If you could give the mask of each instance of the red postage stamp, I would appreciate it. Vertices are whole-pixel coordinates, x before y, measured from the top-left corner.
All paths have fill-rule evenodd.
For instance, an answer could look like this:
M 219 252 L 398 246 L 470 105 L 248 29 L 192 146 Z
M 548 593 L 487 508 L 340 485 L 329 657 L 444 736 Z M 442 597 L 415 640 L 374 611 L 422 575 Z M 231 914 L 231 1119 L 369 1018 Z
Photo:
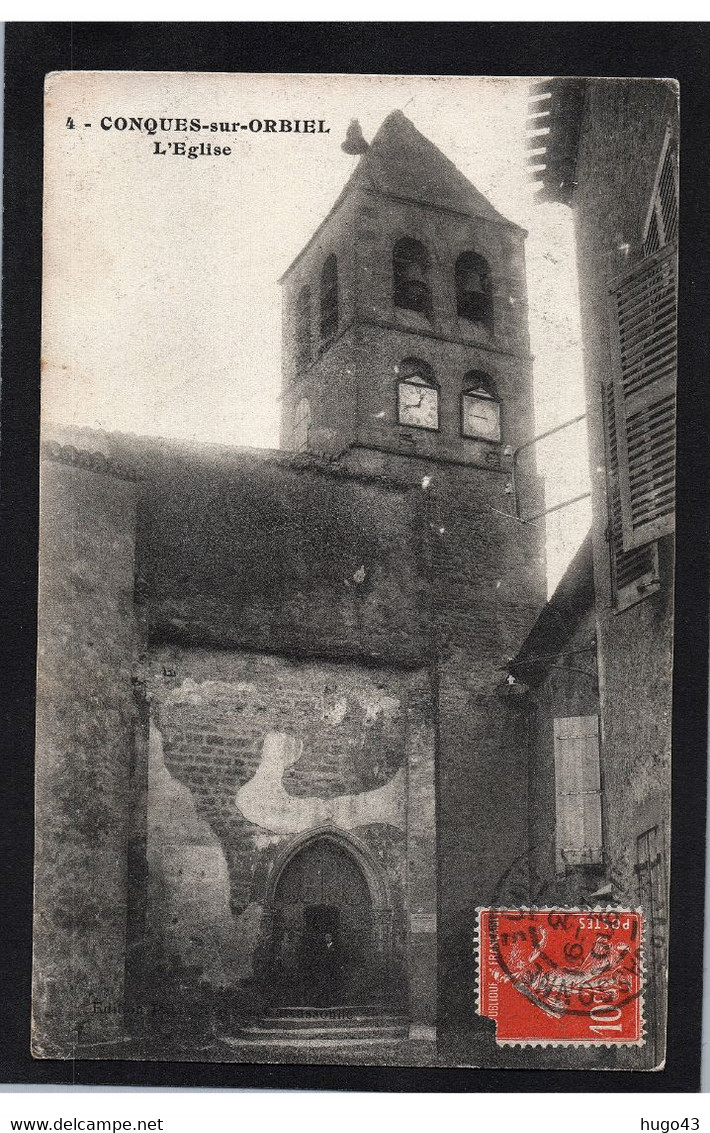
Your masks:
M 543 910 L 480 909 L 478 929 L 478 1014 L 496 1021 L 496 1044 L 643 1045 L 643 1012 L 642 915 L 640 911 L 547 909 Z

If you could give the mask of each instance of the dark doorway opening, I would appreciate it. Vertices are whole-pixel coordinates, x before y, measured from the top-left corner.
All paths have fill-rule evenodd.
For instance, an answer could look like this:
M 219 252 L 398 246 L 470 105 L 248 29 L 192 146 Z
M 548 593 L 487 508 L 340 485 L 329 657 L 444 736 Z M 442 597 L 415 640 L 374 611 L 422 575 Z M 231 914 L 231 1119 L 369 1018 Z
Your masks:
M 275 1005 L 327 1007 L 370 1002 L 372 995 L 373 921 L 371 896 L 363 874 L 351 853 L 332 839 L 325 837 L 311 841 L 286 864 L 275 890 L 271 971 L 272 1001 Z

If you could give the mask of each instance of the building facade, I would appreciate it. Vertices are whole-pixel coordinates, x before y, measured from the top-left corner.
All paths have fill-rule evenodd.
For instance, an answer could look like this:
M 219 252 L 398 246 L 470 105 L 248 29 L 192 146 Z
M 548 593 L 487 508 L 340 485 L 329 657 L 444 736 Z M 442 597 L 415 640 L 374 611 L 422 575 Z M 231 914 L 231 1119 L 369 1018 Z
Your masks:
M 646 932 L 646 1065 L 659 1066 L 664 1055 L 668 930 L 669 839 L 673 620 L 673 565 L 678 213 L 678 86 L 671 80 L 556 79 L 532 88 L 530 129 L 546 131 L 530 138 L 535 178 L 544 182 L 540 198 L 570 204 L 575 221 L 580 289 L 593 520 L 587 574 L 594 584 L 593 630 L 599 686 L 596 781 L 602 805 L 594 820 L 596 889 L 601 900 L 644 909 Z M 564 715 L 575 716 L 583 710 L 569 703 Z M 564 649 L 579 645 L 569 634 Z

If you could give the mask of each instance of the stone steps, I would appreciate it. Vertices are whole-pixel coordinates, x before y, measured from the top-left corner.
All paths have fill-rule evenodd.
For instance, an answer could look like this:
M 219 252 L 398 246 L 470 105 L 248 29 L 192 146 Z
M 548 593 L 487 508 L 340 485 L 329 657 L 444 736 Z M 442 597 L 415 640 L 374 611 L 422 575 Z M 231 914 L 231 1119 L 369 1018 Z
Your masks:
M 305 1037 L 328 1036 L 336 1040 L 342 1037 L 351 1038 L 359 1038 L 373 1036 L 383 1036 L 406 1037 L 408 1033 L 408 1023 L 385 1023 L 380 1025 L 369 1022 L 362 1022 L 356 1025 L 335 1025 L 327 1026 L 317 1025 L 293 1027 L 271 1027 L 264 1025 L 249 1025 L 239 1033 L 250 1036 L 290 1037 L 300 1038 Z
M 406 1034 L 400 1037 L 376 1035 L 357 1037 L 335 1037 L 331 1035 L 315 1037 L 302 1033 L 297 1037 L 286 1037 L 282 1035 L 260 1036 L 250 1036 L 241 1031 L 238 1036 L 222 1036 L 222 1040 L 231 1047 L 241 1051 L 267 1048 L 293 1052 L 303 1049 L 307 1050 L 322 1049 L 333 1051 L 356 1048 L 361 1051 L 366 1051 L 375 1046 L 383 1046 L 396 1047 L 407 1041 Z
M 370 1015 L 360 1015 L 347 1018 L 295 1018 L 289 1017 L 281 1018 L 263 1017 L 248 1024 L 246 1029 L 251 1029 L 255 1027 L 272 1032 L 279 1031 L 290 1031 L 297 1032 L 318 1029 L 332 1032 L 397 1026 L 406 1028 L 408 1021 L 405 1016 L 385 1015 L 378 1016 Z
M 345 1048 L 360 1048 L 364 1050 L 372 1046 L 396 1046 L 408 1041 L 409 1019 L 405 1016 L 377 1012 L 361 1008 L 352 1008 L 353 1013 L 345 1017 L 341 1014 L 327 1014 L 328 1009 L 314 1009 L 309 1014 L 293 1015 L 288 1013 L 268 1014 L 246 1025 L 236 1033 L 222 1038 L 228 1045 L 241 1049 L 260 1047 L 288 1049 Z

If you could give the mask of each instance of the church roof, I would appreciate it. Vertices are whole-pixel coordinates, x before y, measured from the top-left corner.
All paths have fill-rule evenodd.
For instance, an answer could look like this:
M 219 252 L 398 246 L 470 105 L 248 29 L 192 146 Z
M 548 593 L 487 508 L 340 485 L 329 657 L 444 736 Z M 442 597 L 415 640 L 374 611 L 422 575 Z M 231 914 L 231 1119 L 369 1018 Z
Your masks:
M 303 248 L 285 271 L 282 281 L 300 259 L 317 234 L 351 191 L 360 188 L 487 220 L 523 231 L 518 225 L 504 217 L 490 203 L 441 151 L 413 125 L 401 110 L 395 110 L 386 117 L 331 209 Z
M 437 147 L 418 130 L 402 111 L 396 110 L 387 116 L 353 173 L 345 191 L 358 186 L 483 218 L 495 222 L 511 225 Z

